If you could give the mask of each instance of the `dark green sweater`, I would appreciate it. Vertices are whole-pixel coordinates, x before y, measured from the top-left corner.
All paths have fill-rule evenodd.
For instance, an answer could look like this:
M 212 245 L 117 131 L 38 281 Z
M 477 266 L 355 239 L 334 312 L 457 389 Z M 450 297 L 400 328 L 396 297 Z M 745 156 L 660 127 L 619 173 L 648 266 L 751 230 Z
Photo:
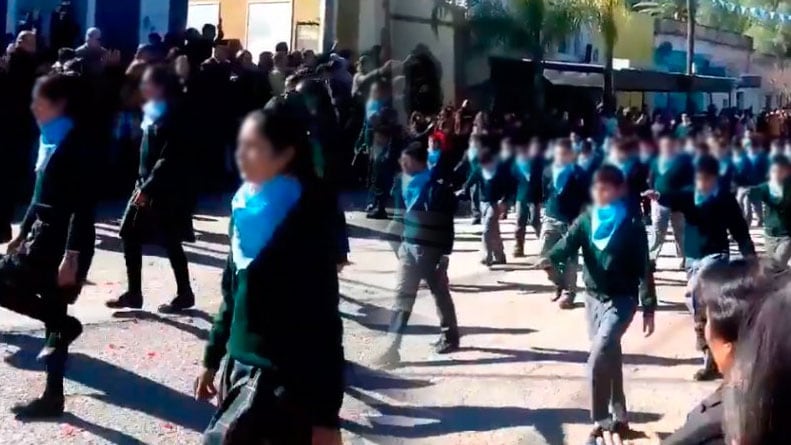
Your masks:
M 502 164 L 498 164 L 495 173 L 491 179 L 484 179 L 481 165 L 475 166 L 464 186 L 465 194 L 469 195 L 471 189 L 474 185 L 478 187 L 481 202 L 494 205 L 502 201 L 507 198 L 511 182 L 510 173 L 507 168 Z
M 737 244 L 742 255 L 747 256 L 755 256 L 755 249 L 749 233 L 749 229 L 745 221 L 740 208 L 733 194 L 720 190 L 715 197 L 711 198 L 700 206 L 695 205 L 694 198 L 694 189 L 690 187 L 679 191 L 666 193 L 659 198 L 660 204 L 674 211 L 682 212 L 685 216 L 684 251 L 686 257 L 694 259 L 701 259 L 709 255 L 729 252 L 729 232 Z
M 750 196 L 752 200 L 757 200 L 763 202 L 765 210 L 764 231 L 767 236 L 774 237 L 785 237 L 791 235 L 791 183 L 788 180 L 784 185 L 783 195 L 780 199 L 771 196 L 768 183 L 761 184 L 750 189 Z
M 530 171 L 529 180 L 516 164 L 514 161 L 510 169 L 512 180 L 509 192 L 509 201 L 512 205 L 517 202 L 525 204 L 541 203 L 542 198 L 544 159 L 537 157 L 530 160 L 529 169 Z
M 682 189 L 693 185 L 694 179 L 694 169 L 692 160 L 688 154 L 678 154 L 671 162 L 669 167 L 664 173 L 660 173 L 658 166 L 659 162 L 658 158 L 653 161 L 650 168 L 650 181 L 652 188 L 661 194 Z
M 590 194 L 589 189 L 589 181 L 584 172 L 580 167 L 574 165 L 574 170 L 564 187 L 560 193 L 556 190 L 553 184 L 552 171 L 551 165 L 545 171 L 543 180 L 544 184 L 545 210 L 546 216 L 569 224 L 577 218 L 583 210 L 584 206 L 588 203 Z
M 623 221 L 604 250 L 599 250 L 591 240 L 592 225 L 590 212 L 586 211 L 573 223 L 565 237 L 550 250 L 547 256 L 556 269 L 581 248 L 584 261 L 583 276 L 587 294 L 601 301 L 607 301 L 614 298 L 638 298 L 639 283 L 645 275 L 649 262 L 647 237 L 644 225 L 637 214 Z M 646 293 L 640 296 L 642 305 L 645 311 L 654 311 L 657 301 Z
M 399 175 L 395 180 L 391 194 L 393 199 L 395 215 L 388 229 L 388 233 L 392 236 L 391 241 L 404 241 L 414 244 L 439 249 L 445 254 L 449 254 L 453 251 L 454 236 L 454 215 L 457 207 L 456 199 L 449 187 L 440 179 L 432 178 L 426 186 L 412 209 L 407 211 L 403 196 L 402 187 L 403 176 Z

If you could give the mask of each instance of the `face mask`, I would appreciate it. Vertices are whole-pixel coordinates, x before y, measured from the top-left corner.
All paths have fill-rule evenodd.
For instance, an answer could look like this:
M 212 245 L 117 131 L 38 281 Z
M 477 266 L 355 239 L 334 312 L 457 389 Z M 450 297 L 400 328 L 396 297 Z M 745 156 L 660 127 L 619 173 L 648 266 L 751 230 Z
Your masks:
M 500 159 L 504 161 L 510 160 L 513 156 L 513 151 L 503 150 L 500 153 Z
M 478 147 L 476 146 L 470 146 L 467 152 L 467 157 L 469 161 L 473 161 L 473 160 L 477 159 L 478 151 Z

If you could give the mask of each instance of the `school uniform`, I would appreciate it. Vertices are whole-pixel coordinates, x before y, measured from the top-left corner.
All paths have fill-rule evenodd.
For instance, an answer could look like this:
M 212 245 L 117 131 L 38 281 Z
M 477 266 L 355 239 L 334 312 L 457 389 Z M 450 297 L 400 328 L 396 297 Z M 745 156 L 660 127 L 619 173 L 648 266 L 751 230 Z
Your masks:
M 454 169 L 456 180 L 462 179 L 459 182 L 463 184 L 469 181 L 474 172 L 479 169 L 480 165 L 477 156 L 477 151 L 468 149 L 463 156 Z M 481 202 L 480 198 L 481 194 L 478 184 L 472 184 L 469 192 L 470 204 L 470 208 L 473 219 L 473 224 L 477 224 L 481 222 Z
M 693 283 L 701 267 L 706 263 L 727 260 L 730 252 L 729 235 L 733 238 L 743 256 L 755 256 L 755 250 L 748 228 L 735 197 L 729 193 L 716 190 L 708 197 L 703 197 L 690 187 L 679 191 L 669 191 L 658 199 L 659 203 L 675 211 L 683 213 L 685 218 L 685 233 L 683 250 L 686 258 L 685 263 L 688 279 Z M 687 291 L 686 296 L 687 303 L 695 321 L 695 327 L 698 348 L 707 351 L 703 330 L 705 323 L 705 313 L 700 308 L 697 293 Z
M 752 185 L 759 185 L 766 181 L 768 178 L 770 164 L 768 155 L 762 152 L 754 153 L 748 153 L 747 155 L 752 165 Z M 764 218 L 764 210 L 762 201 L 754 200 L 750 200 L 751 208 L 753 215 L 755 215 L 759 227 L 763 226 Z
M 656 306 L 656 299 L 643 299 L 638 303 L 638 288 L 648 266 L 647 238 L 645 228 L 639 216 L 628 209 L 628 203 L 621 203 L 605 221 L 594 208 L 585 212 L 572 224 L 565 235 L 544 255 L 557 272 L 581 249 L 584 261 L 583 278 L 586 288 L 586 314 L 592 347 L 587 364 L 588 382 L 592 396 L 591 415 L 593 422 L 603 427 L 609 426 L 612 421 L 626 422 L 626 406 L 623 388 L 621 337 L 626 332 L 640 302 L 646 312 L 653 312 Z
M 762 202 L 765 210 L 764 237 L 766 254 L 776 262 L 779 268 L 783 269 L 788 266 L 788 262 L 791 257 L 791 183 L 787 181 L 783 184 L 775 186 L 767 182 L 750 189 L 750 199 L 755 202 Z
M 603 162 L 602 156 L 597 153 L 592 153 L 584 158 L 579 154 L 577 160 L 577 165 L 582 169 L 588 179 L 589 183 L 592 183 L 593 177 L 595 173 L 601 166 Z
M 75 128 L 69 119 L 61 118 L 46 125 L 56 125 L 61 128 L 56 136 L 50 136 L 50 131 L 43 127 L 35 170 L 36 177 L 32 199 L 20 227 L 19 237 L 25 239 L 17 251 L 0 257 L 0 306 L 43 322 L 46 329 L 47 345 L 59 348 L 46 360 L 47 380 L 45 396 L 51 404 L 44 406 L 28 406 L 34 412 L 24 412 L 35 417 L 37 409 L 43 409 L 51 414 L 63 413 L 63 381 L 68 344 L 81 333 L 81 327 L 76 319 L 67 316 L 67 306 L 75 301 L 85 280 L 92 261 L 95 247 L 94 206 L 95 186 L 90 179 L 95 175 L 91 139 L 82 128 Z M 60 262 L 67 251 L 78 253 L 77 284 L 70 288 L 60 288 L 57 281 Z M 59 335 L 66 337 L 67 344 L 51 344 Z
M 724 412 L 723 393 L 724 388 L 720 386 L 711 394 L 702 401 L 688 414 L 684 425 L 669 436 L 662 440 L 662 445 L 726 445 L 725 436 L 723 429 Z
M 403 175 L 396 176 L 392 194 L 395 212 L 394 220 L 388 231 L 398 244 L 399 269 L 397 273 L 396 300 L 390 324 L 391 341 L 388 350 L 391 354 L 397 353 L 415 302 L 420 282 L 425 280 L 435 301 L 440 323 L 441 338 L 448 343 L 458 345 L 459 335 L 455 307 L 450 293 L 447 271 L 454 240 L 454 216 L 456 208 L 456 199 L 448 185 L 433 175 L 433 171 L 428 170 L 408 178 Z
M 694 182 L 694 168 L 691 157 L 681 153 L 676 155 L 671 159 L 659 157 L 651 164 L 649 175 L 649 180 L 652 189 L 658 191 L 660 194 L 670 192 L 692 186 Z M 684 215 L 680 212 L 674 212 L 654 200 L 651 204 L 651 212 L 652 228 L 649 238 L 649 258 L 656 263 L 666 239 L 669 225 L 673 229 L 675 249 L 678 257 L 683 258 L 684 230 Z
M 719 160 L 719 186 L 722 191 L 735 194 L 737 190 L 737 188 L 734 183 L 734 178 L 736 173 L 733 161 L 730 157 L 727 157 Z
M 565 236 L 574 220 L 580 215 L 589 201 L 589 181 L 583 170 L 575 165 L 568 166 L 569 170 L 566 179 L 552 173 L 554 167 L 550 165 L 545 170 L 543 178 L 544 218 L 542 222 L 541 245 L 541 256 L 545 255 Z M 564 293 L 573 298 L 576 292 L 578 258 L 575 252 L 567 257 L 562 265 L 558 269 L 561 278 L 557 284 L 556 297 Z
M 192 200 L 189 192 L 194 187 L 193 166 L 190 162 L 190 147 L 187 143 L 189 128 L 178 110 L 168 105 L 148 118 L 144 118 L 138 173 L 135 192 L 129 202 L 122 220 L 120 234 L 123 242 L 128 282 L 128 293 L 114 302 L 107 303 L 112 307 L 140 307 L 142 303 L 142 248 L 144 244 L 159 244 L 165 248 L 176 280 L 178 306 L 185 308 L 195 304 L 190 282 L 187 259 L 181 242 L 195 242 L 192 224 Z M 136 193 L 143 193 L 149 201 L 143 207 L 134 203 Z
M 477 189 L 480 196 L 480 211 L 483 228 L 481 248 L 481 262 L 490 265 L 496 263 L 502 264 L 506 262 L 503 243 L 500 231 L 500 220 L 501 212 L 499 208 L 506 200 L 508 193 L 510 181 L 510 173 L 499 162 L 493 172 L 486 172 L 482 166 L 478 166 L 470 175 L 464 187 L 465 193 L 468 197 L 473 189 Z
M 222 303 L 213 323 L 202 362 L 207 369 L 219 370 L 224 356 L 228 358 L 221 380 L 223 398 L 204 435 L 203 445 L 247 445 L 253 437 L 273 445 L 306 445 L 311 443 L 311 428 L 315 426 L 337 428 L 344 389 L 343 377 L 344 361 L 336 263 L 339 255 L 333 223 L 336 210 L 335 198 L 324 192 L 320 184 L 303 183 L 296 188 L 278 189 L 267 198 L 271 205 L 237 205 L 234 199 L 230 254 L 222 278 Z M 240 200 L 252 202 L 258 194 Z M 312 251 L 307 257 L 293 254 Z
M 753 215 L 752 206 L 749 197 L 749 193 L 750 187 L 755 186 L 761 182 L 756 183 L 754 179 L 755 178 L 754 169 L 751 161 L 746 154 L 740 154 L 734 156 L 732 160 L 733 168 L 733 182 L 736 189 L 736 197 L 742 211 L 743 216 L 748 226 L 751 226 Z
M 510 169 L 512 180 L 508 202 L 514 204 L 516 209 L 515 248 L 515 254 L 524 256 L 524 243 L 528 224 L 533 228 L 537 238 L 541 236 L 541 208 L 544 164 L 544 160 L 538 156 L 527 160 L 516 159 Z

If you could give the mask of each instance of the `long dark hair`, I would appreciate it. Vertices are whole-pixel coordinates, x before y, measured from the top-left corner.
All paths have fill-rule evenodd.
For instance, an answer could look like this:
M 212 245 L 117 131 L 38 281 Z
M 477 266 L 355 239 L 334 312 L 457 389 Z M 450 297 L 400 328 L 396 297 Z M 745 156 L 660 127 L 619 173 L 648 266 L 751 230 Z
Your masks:
M 316 178 L 313 160 L 312 146 L 310 140 L 308 123 L 310 116 L 302 98 L 296 93 L 272 98 L 263 109 L 254 111 L 248 115 L 248 119 L 254 121 L 259 134 L 265 137 L 271 142 L 273 149 L 276 153 L 281 153 L 290 147 L 294 148 L 294 157 L 288 167 L 288 172 L 303 182 L 313 182 Z
M 741 445 L 774 445 L 787 444 L 791 435 L 791 423 L 787 422 L 791 410 L 791 322 L 791 286 L 787 285 L 767 295 L 760 307 L 746 322 L 742 330 L 742 338 L 737 345 L 735 368 L 731 371 L 731 380 L 725 392 L 725 416 L 723 424 L 729 442 Z

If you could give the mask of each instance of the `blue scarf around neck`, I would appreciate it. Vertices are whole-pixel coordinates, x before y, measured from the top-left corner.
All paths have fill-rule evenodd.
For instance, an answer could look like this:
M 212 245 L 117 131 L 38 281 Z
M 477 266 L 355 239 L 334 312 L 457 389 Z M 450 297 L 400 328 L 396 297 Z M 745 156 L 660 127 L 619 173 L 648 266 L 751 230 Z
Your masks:
M 425 188 L 431 179 L 430 170 L 427 169 L 412 175 L 402 175 L 402 195 L 407 212 L 412 209 L 419 199 Z
M 526 181 L 530 181 L 531 171 L 531 163 L 530 159 L 523 157 L 517 157 L 515 164 L 518 170 L 524 177 Z
M 720 176 L 724 176 L 727 174 L 731 164 L 730 160 L 727 158 L 723 158 L 719 160 L 719 174 Z
M 432 148 L 428 150 L 427 162 L 429 169 L 434 169 L 438 163 L 440 159 L 441 155 L 441 151 L 436 148 Z
M 573 171 L 573 164 L 561 165 L 552 165 L 552 173 L 553 187 L 556 193 L 560 194 L 565 187 Z
M 245 270 L 267 246 L 274 234 L 276 229 L 281 225 L 302 195 L 302 186 L 298 180 L 289 176 L 279 175 L 258 186 L 245 182 L 238 190 L 232 200 L 232 215 L 233 223 L 231 245 L 233 262 L 238 270 Z
M 626 218 L 628 213 L 626 203 L 622 200 L 618 200 L 608 205 L 600 206 L 594 205 L 591 214 L 591 240 L 595 247 L 601 250 L 606 249 L 613 235 L 617 229 Z
M 704 193 L 696 188 L 694 192 L 694 202 L 696 206 L 701 206 L 706 203 L 712 199 L 717 195 L 719 190 L 717 186 L 709 192 L 708 193 Z
M 611 164 L 619 169 L 626 178 L 637 161 L 632 157 L 622 161 L 617 160 L 611 157 L 610 162 Z
M 664 175 L 671 168 L 678 157 L 678 153 L 670 156 L 660 155 L 657 160 L 657 169 L 660 175 Z
M 147 101 L 143 106 L 143 118 L 141 124 L 141 129 L 145 132 L 154 124 L 164 116 L 168 108 L 167 102 L 161 100 L 157 101 Z
M 770 180 L 768 183 L 768 188 L 770 197 L 775 198 L 773 199 L 779 200 L 783 198 L 784 190 L 784 183 L 778 183 L 774 181 Z
M 59 117 L 40 125 L 40 133 L 39 144 L 35 169 L 36 173 L 42 171 L 46 166 L 52 156 L 60 145 L 65 139 L 74 126 L 74 122 L 69 117 Z

